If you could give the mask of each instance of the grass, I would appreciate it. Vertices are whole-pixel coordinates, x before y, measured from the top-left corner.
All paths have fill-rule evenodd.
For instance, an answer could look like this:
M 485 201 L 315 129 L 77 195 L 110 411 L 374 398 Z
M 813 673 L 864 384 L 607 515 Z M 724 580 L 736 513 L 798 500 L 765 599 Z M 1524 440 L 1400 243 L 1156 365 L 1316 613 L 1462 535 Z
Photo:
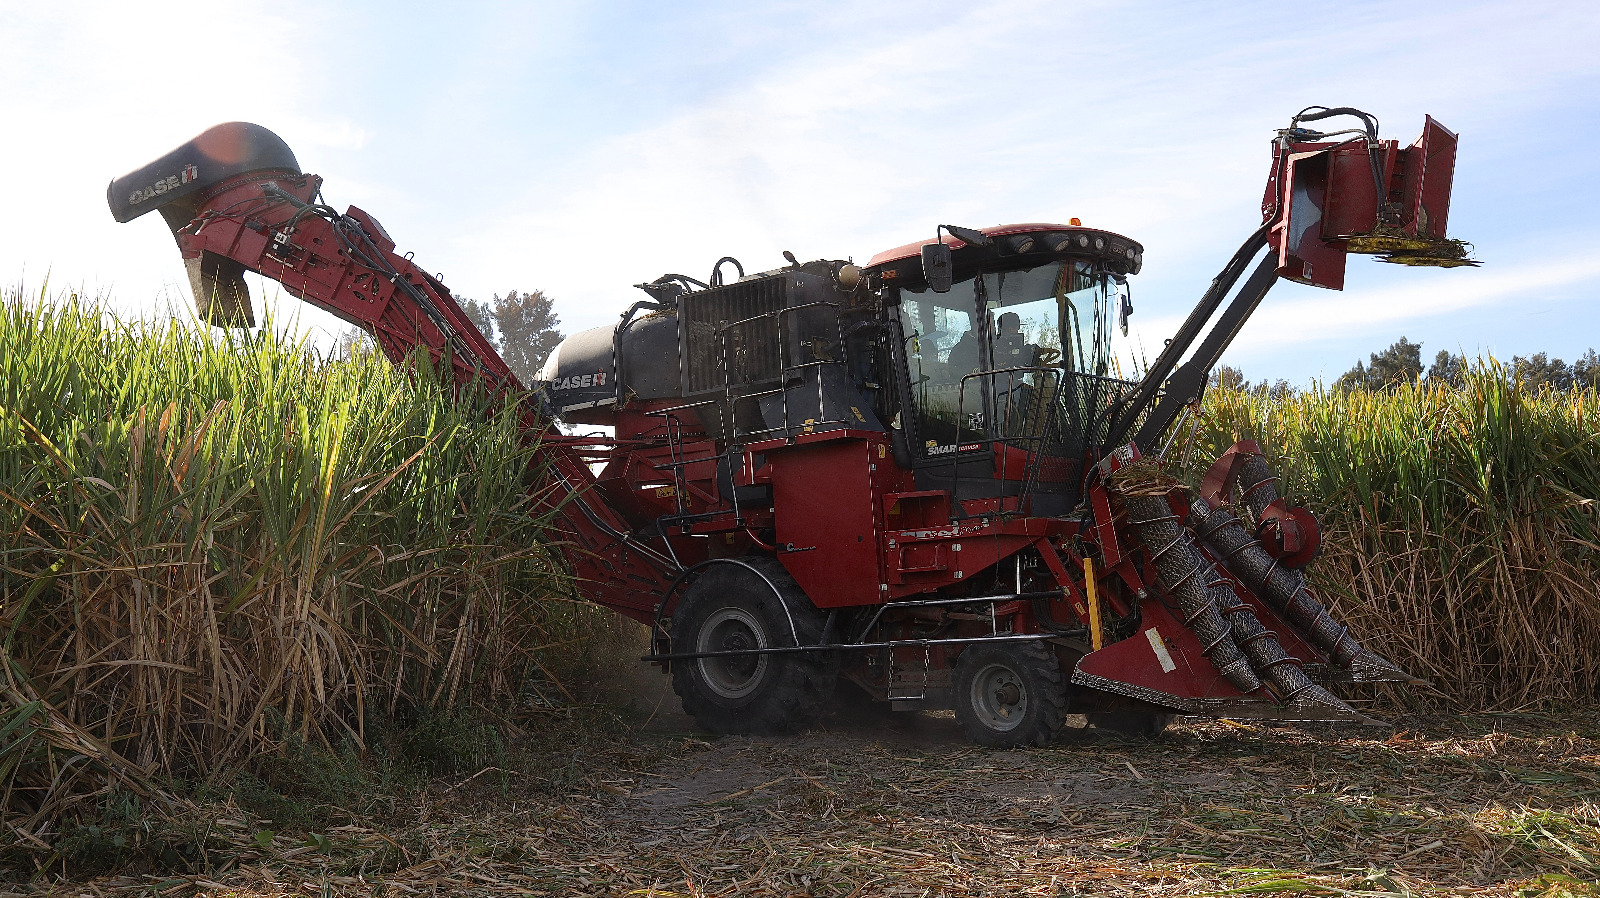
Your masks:
M 1277 400 L 1233 390 L 1210 390 L 1201 419 L 1179 448 L 1191 479 L 1238 438 L 1258 439 L 1282 479 L 1283 491 L 1317 512 L 1326 530 L 1325 553 L 1309 570 L 1313 583 L 1338 618 L 1379 651 L 1434 683 L 1437 691 L 1417 695 L 1437 708 L 1510 709 L 1595 700 L 1600 689 L 1600 393 L 1532 391 L 1492 360 L 1470 372 L 1460 390 L 1412 383 L 1381 392 L 1317 390 Z
M 92 302 L 36 299 L 11 292 L 0 303 L 0 805 L 20 844 L 53 842 L 70 820 L 91 818 L 108 794 L 127 794 L 147 806 L 172 803 L 171 782 L 209 783 L 300 746 L 368 753 L 375 719 L 425 732 L 427 722 L 489 708 L 502 718 L 520 706 L 525 690 L 562 675 L 565 646 L 586 643 L 608 628 L 604 611 L 569 601 L 565 569 L 547 544 L 528 490 L 539 481 L 538 447 L 519 431 L 514 407 L 493 407 L 480 396 L 455 397 L 429 370 L 403 371 L 370 354 L 335 361 L 271 336 L 222 334 L 185 321 L 119 322 Z

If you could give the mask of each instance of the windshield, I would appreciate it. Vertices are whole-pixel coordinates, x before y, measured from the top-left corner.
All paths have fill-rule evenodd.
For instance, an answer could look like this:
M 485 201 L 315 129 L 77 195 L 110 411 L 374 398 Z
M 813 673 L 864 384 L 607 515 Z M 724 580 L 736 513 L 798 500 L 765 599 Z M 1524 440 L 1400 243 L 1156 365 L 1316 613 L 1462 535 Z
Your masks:
M 925 454 L 954 453 L 962 443 L 998 437 L 1010 441 L 1057 441 L 1044 434 L 1069 418 L 1060 387 L 1065 373 L 1105 376 L 1111 363 L 1111 315 L 1118 284 L 1083 261 L 1060 261 L 1025 270 L 986 274 L 957 283 L 946 294 L 906 289 L 901 296 L 901 323 L 907 341 L 906 355 L 918 419 L 918 438 Z

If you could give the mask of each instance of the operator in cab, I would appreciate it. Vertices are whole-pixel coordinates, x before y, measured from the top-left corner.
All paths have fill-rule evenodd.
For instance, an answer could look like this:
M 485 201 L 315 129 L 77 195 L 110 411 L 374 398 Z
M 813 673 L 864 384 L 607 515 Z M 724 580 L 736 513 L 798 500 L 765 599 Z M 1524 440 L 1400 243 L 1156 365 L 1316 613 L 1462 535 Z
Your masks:
M 977 372 L 980 364 L 979 344 L 975 328 L 969 328 L 949 350 L 945 365 L 945 377 L 951 383 L 959 382 L 963 376 Z
M 993 369 L 998 370 L 1018 367 L 1033 366 L 1039 364 L 1040 346 L 1028 343 L 1021 329 L 1021 319 L 1015 312 L 1005 312 L 998 317 L 998 332 L 994 340 L 993 351 Z
M 997 322 L 998 329 L 993 339 L 991 371 L 1037 365 L 1040 347 L 1028 342 L 1022 331 L 1020 318 L 1015 312 L 1007 312 L 1000 315 Z M 946 364 L 949 380 L 954 381 L 980 370 L 979 339 L 975 329 L 968 329 L 949 350 Z

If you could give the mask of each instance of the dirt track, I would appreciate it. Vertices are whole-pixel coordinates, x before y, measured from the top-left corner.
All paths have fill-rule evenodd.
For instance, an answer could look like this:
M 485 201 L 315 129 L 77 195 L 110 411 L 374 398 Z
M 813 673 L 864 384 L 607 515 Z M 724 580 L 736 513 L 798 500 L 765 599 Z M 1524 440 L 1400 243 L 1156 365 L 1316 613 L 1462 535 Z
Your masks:
M 1400 733 L 1281 728 L 1225 723 L 1182 723 L 1156 744 L 1127 742 L 1078 728 L 1046 750 L 990 751 L 966 746 L 950 715 L 889 713 L 876 720 L 831 718 L 815 731 L 790 739 L 718 738 L 691 733 L 667 700 L 657 708 L 649 698 L 626 725 L 595 710 L 575 710 L 545 724 L 572 737 L 527 758 L 520 768 L 434 784 L 397 819 L 356 821 L 330 831 L 331 847 L 306 848 L 301 834 L 280 834 L 265 851 L 246 846 L 232 870 L 209 878 L 133 877 L 65 888 L 66 895 L 159 886 L 162 894 L 299 894 L 816 895 L 851 896 L 1186 894 L 1242 887 L 1286 893 L 1449 894 L 1592 894 L 1588 886 L 1549 879 L 1529 884 L 1543 873 L 1600 879 L 1600 717 L 1497 716 L 1406 721 Z

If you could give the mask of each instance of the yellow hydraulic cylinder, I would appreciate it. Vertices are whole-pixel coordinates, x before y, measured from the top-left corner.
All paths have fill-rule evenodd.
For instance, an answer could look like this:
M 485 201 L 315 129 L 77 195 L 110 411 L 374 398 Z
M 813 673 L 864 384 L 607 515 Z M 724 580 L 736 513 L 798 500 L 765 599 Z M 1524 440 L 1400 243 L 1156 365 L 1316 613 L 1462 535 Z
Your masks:
M 1092 559 L 1084 558 L 1085 586 L 1088 605 L 1091 646 L 1094 651 L 1101 650 L 1103 642 L 1100 611 L 1097 595 L 1093 564 Z

